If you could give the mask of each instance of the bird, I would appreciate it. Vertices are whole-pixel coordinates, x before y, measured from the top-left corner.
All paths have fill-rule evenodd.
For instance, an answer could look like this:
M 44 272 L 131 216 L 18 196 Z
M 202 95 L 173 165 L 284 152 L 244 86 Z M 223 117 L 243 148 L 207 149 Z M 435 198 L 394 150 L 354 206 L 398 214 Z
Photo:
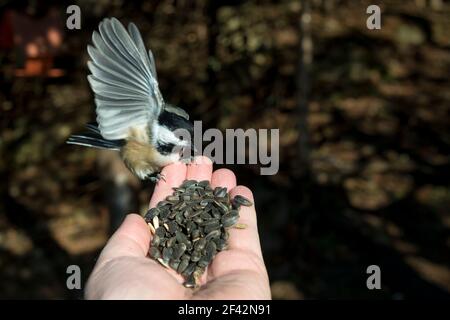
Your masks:
M 177 161 L 191 159 L 190 152 L 193 148 L 192 139 L 176 133 L 183 129 L 187 137 L 193 137 L 193 125 L 189 118 L 189 114 L 182 108 L 165 102 L 159 89 L 154 56 L 151 50 L 147 51 L 137 26 L 131 22 L 127 28 L 115 17 L 103 19 L 92 35 L 92 45 L 88 44 L 87 49 L 90 59 L 87 63 L 90 74 L 86 77 L 93 92 L 96 108 L 96 121 L 86 124 L 87 132 L 71 135 L 66 142 L 71 144 L 118 151 L 127 168 L 140 179 L 156 182 L 165 177 L 161 173 L 162 168 Z

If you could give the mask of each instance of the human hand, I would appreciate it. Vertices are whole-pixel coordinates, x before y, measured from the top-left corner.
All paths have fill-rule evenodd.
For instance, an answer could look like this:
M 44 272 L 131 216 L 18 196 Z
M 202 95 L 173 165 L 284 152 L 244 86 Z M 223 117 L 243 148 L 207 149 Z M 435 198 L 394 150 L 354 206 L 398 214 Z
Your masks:
M 230 229 L 229 249 L 219 252 L 200 279 L 201 286 L 195 290 L 185 288 L 182 284 L 184 279 L 173 270 L 165 268 L 155 261 L 147 257 L 151 236 L 149 229 L 143 218 L 135 214 L 128 215 L 123 223 L 111 238 L 101 253 L 87 284 L 85 294 L 87 299 L 271 299 L 269 282 L 260 247 L 255 208 L 251 207 L 240 207 L 240 218 L 239 222 L 247 225 L 246 229 Z M 225 169 L 220 169 L 213 172 L 212 162 L 207 157 L 198 157 L 193 164 L 174 163 L 164 168 L 161 174 L 166 178 L 157 182 L 149 207 L 154 207 L 160 201 L 173 192 L 172 188 L 178 186 L 186 179 L 200 180 L 209 180 L 213 188 L 218 186 L 225 187 L 229 190 L 232 197 L 239 194 L 253 201 L 253 193 L 245 186 L 236 186 L 236 178 L 232 171 Z

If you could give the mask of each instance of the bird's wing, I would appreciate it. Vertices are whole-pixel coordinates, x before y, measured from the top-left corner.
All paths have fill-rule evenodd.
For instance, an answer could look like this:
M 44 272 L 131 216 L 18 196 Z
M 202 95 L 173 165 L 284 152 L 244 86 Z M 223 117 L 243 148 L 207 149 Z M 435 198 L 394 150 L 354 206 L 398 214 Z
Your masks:
M 165 104 L 164 107 L 164 109 L 168 111 L 176 114 L 186 119 L 187 120 L 189 120 L 189 114 L 183 109 L 179 107 L 173 105 L 167 104 Z
M 148 55 L 138 29 L 133 23 L 129 24 L 128 32 L 116 18 L 103 20 L 99 25 L 99 32 L 95 31 L 92 36 L 93 46 L 88 46 L 88 52 L 91 59 L 87 64 L 92 74 L 87 77 L 91 87 L 95 94 L 96 110 L 100 133 L 106 139 L 114 140 L 127 138 L 130 126 L 144 126 L 158 117 L 164 105 L 163 99 L 159 89 L 156 77 L 156 70 L 152 53 Z

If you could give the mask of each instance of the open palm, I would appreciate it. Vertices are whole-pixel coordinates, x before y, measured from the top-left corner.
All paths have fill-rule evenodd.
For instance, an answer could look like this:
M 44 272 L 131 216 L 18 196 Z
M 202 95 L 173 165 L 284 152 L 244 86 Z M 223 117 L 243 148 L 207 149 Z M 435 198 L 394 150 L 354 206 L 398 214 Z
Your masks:
M 174 271 L 165 268 L 153 260 L 147 257 L 151 235 L 147 225 L 141 216 L 134 214 L 128 215 L 122 225 L 111 238 L 103 250 L 92 273 L 89 278 L 86 288 L 85 295 L 87 299 L 270 299 L 270 290 L 268 278 L 261 251 L 258 233 L 255 207 L 241 207 L 239 223 L 247 224 L 247 229 L 230 229 L 229 249 L 219 252 L 200 280 L 201 286 L 194 290 L 186 288 L 182 285 L 184 279 Z M 154 207 L 160 201 L 173 192 L 172 188 L 180 185 L 185 179 L 202 180 L 209 180 L 213 188 L 218 186 L 225 187 L 229 190 L 232 197 L 239 194 L 253 201 L 253 194 L 248 188 L 241 186 L 236 186 L 236 178 L 232 171 L 225 169 L 220 169 L 214 172 L 211 161 L 204 157 L 198 157 L 193 164 L 187 165 L 180 163 L 169 165 L 163 169 L 162 174 L 165 179 L 158 182 L 150 203 L 150 207 Z

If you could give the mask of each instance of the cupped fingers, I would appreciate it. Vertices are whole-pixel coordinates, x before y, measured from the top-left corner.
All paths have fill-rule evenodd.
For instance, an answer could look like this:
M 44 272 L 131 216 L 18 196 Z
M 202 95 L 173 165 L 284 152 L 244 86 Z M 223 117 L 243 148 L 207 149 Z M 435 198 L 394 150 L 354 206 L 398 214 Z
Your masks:
M 208 157 L 203 156 L 199 156 L 194 158 L 194 161 L 187 166 L 186 179 L 189 180 L 195 180 L 199 181 L 206 180 L 211 181 L 213 167 L 213 163 L 212 162 Z

